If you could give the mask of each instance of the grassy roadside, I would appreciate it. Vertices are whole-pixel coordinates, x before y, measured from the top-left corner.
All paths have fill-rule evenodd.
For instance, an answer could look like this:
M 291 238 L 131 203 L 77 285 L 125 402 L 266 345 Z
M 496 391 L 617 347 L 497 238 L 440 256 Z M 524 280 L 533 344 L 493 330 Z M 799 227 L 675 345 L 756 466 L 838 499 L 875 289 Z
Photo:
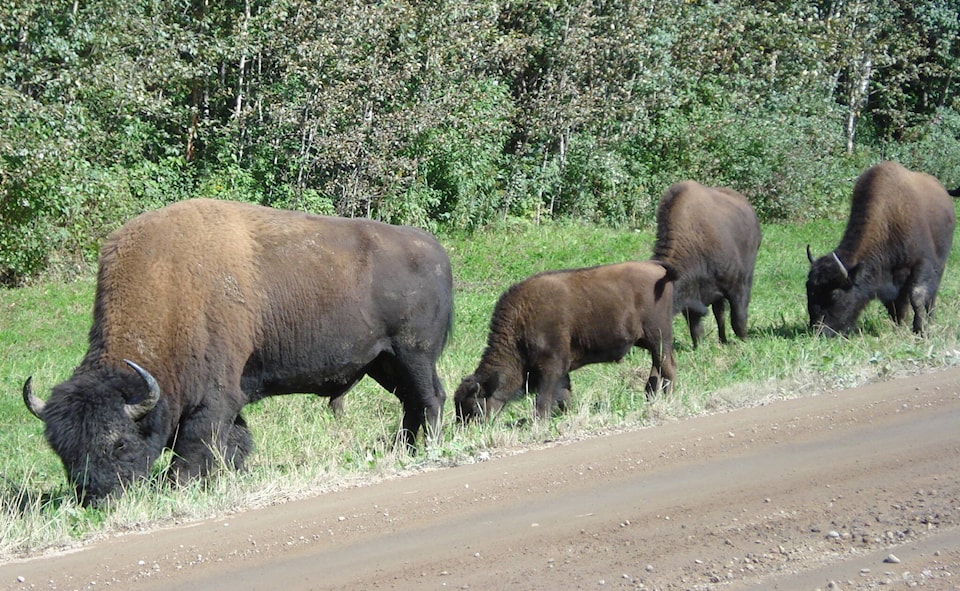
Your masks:
M 807 333 L 804 282 L 808 266 L 804 248 L 809 242 L 815 253 L 828 252 L 840 240 L 842 221 L 821 221 L 800 226 L 765 226 L 750 309 L 750 339 L 720 346 L 710 317 L 704 346 L 693 351 L 685 323 L 675 318 L 678 372 L 675 394 L 648 403 L 642 393 L 650 358 L 637 350 L 619 364 L 590 366 L 573 373 L 574 409 L 546 423 L 515 425 L 532 414 L 532 398 L 513 403 L 497 423 L 458 429 L 453 426 L 453 404 L 445 408 L 446 426 L 436 446 L 414 458 L 394 450 L 400 410 L 397 400 L 366 379 L 348 395 L 346 417 L 336 422 L 323 401 L 310 396 L 278 397 L 250 406 L 245 413 L 258 445 L 244 474 L 225 473 L 207 482 L 177 490 L 168 489 L 159 473 L 154 481 L 135 486 L 109 511 L 83 509 L 74 502 L 59 461 L 43 440 L 41 424 L 25 410 L 20 394 L 24 379 L 32 374 L 36 391 L 45 398 L 52 386 L 66 378 L 85 350 L 94 287 L 92 276 L 70 284 L 46 284 L 14 291 L 0 291 L 0 511 L 0 560 L 113 532 L 143 528 L 159 522 L 188 520 L 292 498 L 409 471 L 474 461 L 510 448 L 522 447 L 758 403 L 778 397 L 806 395 L 960 362 L 960 252 L 955 248 L 941 287 L 936 314 L 926 339 L 915 338 L 907 327 L 892 326 L 879 302 L 871 304 L 858 322 L 863 331 L 847 339 L 818 339 Z M 451 398 L 460 379 L 475 368 L 484 345 L 492 304 L 508 285 L 540 270 L 599 264 L 649 256 L 654 239 L 652 231 L 621 231 L 576 225 L 536 226 L 514 223 L 469 236 L 442 236 L 454 264 L 457 327 L 438 368 Z

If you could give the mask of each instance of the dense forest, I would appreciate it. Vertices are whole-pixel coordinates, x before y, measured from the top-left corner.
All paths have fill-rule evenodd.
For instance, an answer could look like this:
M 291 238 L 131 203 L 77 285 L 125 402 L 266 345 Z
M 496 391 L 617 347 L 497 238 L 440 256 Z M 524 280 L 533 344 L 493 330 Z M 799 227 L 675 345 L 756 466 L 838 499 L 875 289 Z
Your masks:
M 502 219 L 575 219 L 627 228 L 651 225 L 657 200 L 668 184 L 688 177 L 744 192 L 767 223 L 837 214 L 848 199 L 851 179 L 865 166 L 889 158 L 935 175 L 950 186 L 960 182 L 960 0 L 545 0 L 390 0 L 379 2 L 352 0 L 17 0 L 0 4 L 0 284 L 19 285 L 52 267 L 89 263 L 102 236 L 139 211 L 190 197 L 229 198 L 288 208 L 414 224 L 436 231 L 468 231 Z

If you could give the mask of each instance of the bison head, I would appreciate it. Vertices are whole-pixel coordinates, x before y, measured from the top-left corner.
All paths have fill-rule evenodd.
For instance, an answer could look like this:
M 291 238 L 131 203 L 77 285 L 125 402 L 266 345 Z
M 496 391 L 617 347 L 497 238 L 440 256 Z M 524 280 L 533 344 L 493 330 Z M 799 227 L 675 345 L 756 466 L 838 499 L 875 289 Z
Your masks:
M 468 422 L 472 420 L 495 415 L 503 408 L 504 402 L 491 396 L 492 392 L 479 381 L 476 375 L 470 375 L 463 379 L 456 391 L 454 396 L 456 412 L 456 417 L 459 422 Z
M 860 266 L 847 269 L 835 251 L 814 260 L 808 244 L 807 255 L 811 265 L 806 284 L 808 309 L 811 328 L 829 336 L 848 333 L 854 328 L 856 320 L 870 298 L 869 294 L 863 292 L 856 283 L 856 276 Z
M 147 476 L 154 461 L 160 454 L 166 439 L 162 434 L 160 413 L 153 412 L 160 398 L 160 387 L 149 373 L 132 362 L 126 361 L 135 373 L 104 367 L 89 371 L 77 371 L 70 379 L 54 388 L 49 400 L 44 402 L 33 393 L 30 378 L 24 384 L 23 395 L 27 408 L 45 423 L 45 438 L 64 464 L 68 477 L 76 488 L 78 498 L 85 505 L 97 505 L 127 484 Z

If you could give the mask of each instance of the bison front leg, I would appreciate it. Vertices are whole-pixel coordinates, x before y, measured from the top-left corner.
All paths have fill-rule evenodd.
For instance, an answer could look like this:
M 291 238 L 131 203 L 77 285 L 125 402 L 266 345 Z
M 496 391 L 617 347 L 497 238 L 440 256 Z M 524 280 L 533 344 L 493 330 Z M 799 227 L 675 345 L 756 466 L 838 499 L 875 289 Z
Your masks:
M 231 469 L 242 469 L 247 455 L 253 450 L 253 443 L 251 435 L 243 417 L 238 413 L 232 421 L 211 420 L 208 416 L 194 416 L 182 422 L 173 447 L 174 453 L 169 475 L 175 483 L 184 483 L 199 477 L 205 477 L 221 466 Z
M 570 396 L 570 385 L 569 372 L 555 368 L 542 371 L 536 380 L 538 387 L 535 402 L 536 415 L 538 419 L 549 418 L 555 409 L 565 410 L 569 402 Z
M 565 412 L 570 409 L 572 397 L 572 389 L 569 372 L 564 375 L 564 379 L 559 392 L 559 396 L 555 398 L 554 403 L 555 409 L 561 412 Z

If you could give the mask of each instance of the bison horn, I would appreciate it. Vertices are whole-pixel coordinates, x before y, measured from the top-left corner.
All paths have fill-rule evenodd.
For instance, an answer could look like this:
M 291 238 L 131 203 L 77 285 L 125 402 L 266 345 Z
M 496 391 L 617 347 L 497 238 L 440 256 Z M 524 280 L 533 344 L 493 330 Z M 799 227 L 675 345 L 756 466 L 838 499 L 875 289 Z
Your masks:
M 151 374 L 133 362 L 125 359 L 124 362 L 128 364 L 143 380 L 148 388 L 148 394 L 143 400 L 135 404 L 126 404 L 124 407 L 125 412 L 130 419 L 137 421 L 142 418 L 156 406 L 160 396 L 160 389 L 158 384 Z
M 835 251 L 831 253 L 833 258 L 841 270 L 842 273 L 845 280 L 849 280 L 849 273 L 847 269 L 841 261 L 837 255 Z
M 806 251 L 808 259 L 811 265 L 813 265 L 815 261 L 813 256 L 812 255 L 810 246 L 809 243 L 806 247 Z
M 35 395 L 32 390 L 32 375 L 26 381 L 23 387 L 23 399 L 28 409 L 33 415 L 42 420 L 45 407 L 45 402 Z

